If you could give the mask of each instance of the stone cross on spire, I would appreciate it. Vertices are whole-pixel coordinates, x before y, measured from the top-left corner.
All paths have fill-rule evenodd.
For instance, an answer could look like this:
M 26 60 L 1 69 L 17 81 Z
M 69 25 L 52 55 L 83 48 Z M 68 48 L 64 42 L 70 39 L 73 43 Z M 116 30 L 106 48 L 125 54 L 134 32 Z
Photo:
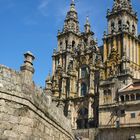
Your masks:
M 76 11 L 75 6 L 74 0 L 72 0 L 70 8 L 70 11 Z

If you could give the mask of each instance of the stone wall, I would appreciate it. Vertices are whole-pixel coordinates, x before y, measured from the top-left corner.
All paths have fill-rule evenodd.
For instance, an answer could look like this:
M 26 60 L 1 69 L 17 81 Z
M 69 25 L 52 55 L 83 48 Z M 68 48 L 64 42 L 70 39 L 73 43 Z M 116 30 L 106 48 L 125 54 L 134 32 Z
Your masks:
M 0 65 L 0 140 L 73 140 L 73 136 L 72 134 L 70 122 L 67 118 L 64 117 L 63 112 L 63 108 L 57 107 L 57 104 L 51 100 L 51 96 L 46 93 L 43 89 L 37 87 L 34 83 L 30 84 L 25 84 L 22 77 L 22 73 L 14 71 L 4 66 Z

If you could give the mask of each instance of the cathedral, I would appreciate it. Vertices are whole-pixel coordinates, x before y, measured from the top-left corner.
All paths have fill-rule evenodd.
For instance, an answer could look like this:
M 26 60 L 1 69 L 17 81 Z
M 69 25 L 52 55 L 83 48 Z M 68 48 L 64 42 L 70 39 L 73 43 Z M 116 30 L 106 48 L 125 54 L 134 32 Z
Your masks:
M 46 81 L 46 85 L 45 90 L 51 94 L 53 98 L 53 100 L 64 106 L 64 113 L 71 121 L 71 125 L 74 130 L 98 128 L 102 129 L 125 128 L 130 132 L 129 136 L 133 134 L 129 128 L 133 129 L 133 133 L 140 135 L 140 129 L 138 129 L 140 125 L 140 54 L 140 37 L 138 34 L 138 17 L 136 12 L 134 11 L 130 0 L 114 0 L 112 9 L 107 11 L 107 17 L 106 15 L 108 26 L 107 31 L 104 33 L 102 46 L 98 46 L 97 41 L 94 37 L 94 33 L 91 29 L 91 25 L 88 17 L 86 19 L 83 32 L 80 31 L 78 17 L 74 0 L 72 0 L 69 11 L 67 12 L 62 31 L 58 31 L 57 37 L 58 41 L 58 47 L 54 51 L 52 57 L 53 64 L 52 75 L 49 75 Z
M 20 70 L 17 71 L 0 64 L 0 140 L 140 140 L 140 36 L 138 33 L 138 17 L 132 6 L 131 0 L 112 0 L 113 4 L 112 8 L 107 10 L 107 16 L 106 16 L 108 25 L 107 30 L 103 35 L 103 44 L 99 47 L 94 35 L 88 16 L 86 19 L 83 32 L 80 31 L 79 24 L 78 15 L 75 2 L 72 0 L 64 22 L 62 30 L 59 30 L 57 36 L 58 43 L 57 47 L 54 51 L 52 57 L 53 66 L 52 67 L 52 74 L 49 74 L 45 82 L 45 88 L 38 87 L 33 80 L 34 72 L 35 72 L 34 63 L 35 56 L 29 51 L 24 54 L 24 63 L 20 66 Z

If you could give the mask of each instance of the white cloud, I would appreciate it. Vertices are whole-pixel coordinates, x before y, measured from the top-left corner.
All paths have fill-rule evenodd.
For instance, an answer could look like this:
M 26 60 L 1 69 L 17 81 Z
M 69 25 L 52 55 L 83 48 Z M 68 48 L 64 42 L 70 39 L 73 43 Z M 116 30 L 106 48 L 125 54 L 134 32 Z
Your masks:
M 42 14 L 43 16 L 47 16 L 48 14 L 48 8 L 49 0 L 39 0 L 41 1 L 38 7 L 38 9 Z

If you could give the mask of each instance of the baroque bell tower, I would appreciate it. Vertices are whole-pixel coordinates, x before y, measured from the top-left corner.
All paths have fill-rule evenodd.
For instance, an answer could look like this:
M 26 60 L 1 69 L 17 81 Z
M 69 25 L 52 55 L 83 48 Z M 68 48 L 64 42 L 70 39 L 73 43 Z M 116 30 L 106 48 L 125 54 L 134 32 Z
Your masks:
M 113 76 L 120 75 L 124 75 L 128 74 L 132 76 L 135 80 L 140 78 L 140 39 L 138 36 L 138 29 L 137 25 L 138 21 L 137 13 L 135 12 L 134 11 L 131 4 L 131 0 L 114 0 L 114 4 L 112 10 L 107 10 L 108 29 L 107 34 L 105 31 L 103 41 L 104 41 L 103 52 L 103 59 L 105 66 L 105 75 L 104 79 L 106 79 Z
M 47 83 L 52 86 L 52 94 L 57 102 L 61 102 L 60 101 L 64 103 L 65 107 L 65 115 L 71 119 L 73 129 L 80 129 L 87 128 L 96 127 L 98 123 L 98 112 L 97 114 L 98 106 L 98 92 L 97 88 L 98 84 L 97 78 L 98 74 L 96 66 L 101 64 L 101 55 L 98 48 L 96 40 L 94 38 L 94 33 L 91 29 L 91 27 L 88 16 L 86 19 L 83 32 L 80 32 L 79 26 L 78 15 L 75 6 L 74 0 L 72 0 L 69 11 L 67 13 L 62 31 L 58 31 L 58 47 L 56 51 L 55 49 L 52 57 L 53 59 L 53 72 L 52 79 L 46 82 Z

